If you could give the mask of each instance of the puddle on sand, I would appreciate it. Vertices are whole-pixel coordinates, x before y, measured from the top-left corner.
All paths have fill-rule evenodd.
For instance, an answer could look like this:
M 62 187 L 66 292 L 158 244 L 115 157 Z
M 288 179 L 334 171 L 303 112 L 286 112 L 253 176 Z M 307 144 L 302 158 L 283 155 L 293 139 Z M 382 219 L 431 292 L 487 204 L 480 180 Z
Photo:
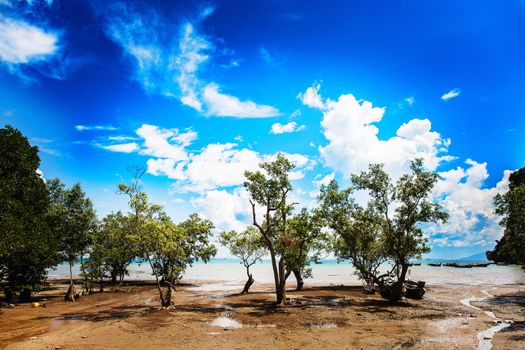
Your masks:
M 240 323 L 228 317 L 219 317 L 215 319 L 210 323 L 210 326 L 231 329 L 238 329 L 243 327 L 244 326 Z
M 326 323 L 316 324 L 312 323 L 310 326 L 311 329 L 333 329 L 337 328 L 337 325 L 333 323 Z
M 497 324 L 494 326 L 478 333 L 477 338 L 478 336 L 478 350 L 492 350 L 492 340 L 495 334 L 500 331 L 508 327 L 510 327 L 513 322 L 508 320 Z

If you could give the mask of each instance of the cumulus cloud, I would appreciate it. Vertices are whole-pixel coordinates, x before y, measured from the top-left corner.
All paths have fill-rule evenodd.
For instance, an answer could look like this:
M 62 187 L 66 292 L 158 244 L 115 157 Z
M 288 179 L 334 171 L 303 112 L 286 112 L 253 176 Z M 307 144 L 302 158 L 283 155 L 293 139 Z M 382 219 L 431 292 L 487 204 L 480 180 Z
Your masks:
M 503 193 L 508 190 L 508 179 L 510 171 L 505 171 L 501 179 L 494 188 L 484 188 L 484 182 L 489 176 L 487 169 L 487 163 L 481 163 L 468 159 L 465 167 L 459 166 L 454 169 L 438 173 L 441 178 L 438 182 L 433 192 L 433 196 L 444 208 L 449 214 L 449 221 L 444 224 L 434 224 L 429 227 L 431 241 L 434 245 L 460 247 L 470 245 L 485 245 L 490 244 L 501 237 L 503 229 L 499 224 L 500 219 L 494 212 L 493 199 L 496 194 Z
M 319 93 L 320 88 L 320 84 L 314 84 L 314 86 L 308 87 L 304 93 L 298 93 L 297 97 L 303 104 L 309 107 L 324 110 L 326 106 L 322 99 L 321 95 Z
M 53 56 L 59 50 L 58 41 L 58 34 L 47 31 L 23 21 L 0 16 L 0 60 L 8 64 L 26 64 L 32 62 L 45 60 Z
M 441 97 L 441 99 L 446 101 L 447 100 L 454 98 L 459 96 L 461 92 L 461 90 L 457 88 L 456 88 L 444 93 Z
M 351 94 L 343 94 L 336 100 L 324 99 L 318 94 L 319 86 L 317 85 L 300 96 L 311 96 L 303 100 L 304 104 L 321 110 L 323 114 L 321 124 L 327 144 L 318 148 L 323 162 L 330 168 L 341 173 L 345 176 L 365 170 L 370 163 L 383 163 L 388 173 L 395 179 L 407 171 L 411 160 L 419 157 L 423 158 L 427 169 L 434 171 L 445 168 L 449 161 L 457 158 L 447 153 L 451 141 L 432 129 L 432 125 L 429 119 L 412 119 L 399 126 L 394 137 L 379 138 L 379 127 L 385 113 L 385 108 L 374 106 L 370 101 L 358 100 Z M 433 246 L 444 246 L 461 247 L 469 245 L 485 245 L 490 244 L 501 236 L 502 230 L 498 223 L 499 219 L 494 213 L 492 202 L 494 196 L 507 189 L 509 171 L 505 172 L 503 178 L 495 187 L 489 188 L 485 187 L 485 182 L 488 177 L 487 164 L 468 159 L 463 166 L 439 172 L 440 178 L 432 194 L 436 202 L 440 203 L 451 217 L 446 224 L 438 224 L 428 225 L 429 237 Z M 313 183 L 316 188 L 332 178 L 334 174 L 330 174 Z
M 141 83 L 145 91 L 149 93 L 157 93 L 170 98 L 178 98 L 181 103 L 209 116 L 222 117 L 253 118 L 263 118 L 276 116 L 282 114 L 274 107 L 260 104 L 221 92 L 217 83 L 207 81 L 199 76 L 205 63 L 212 61 L 212 55 L 215 51 L 215 47 L 207 37 L 198 32 L 198 27 L 202 20 L 213 13 L 214 7 L 207 7 L 201 11 L 196 20 L 183 23 L 176 23 L 170 18 L 166 18 L 161 14 L 150 9 L 139 12 L 134 10 L 122 3 L 112 5 L 106 14 L 108 21 L 106 32 L 109 37 L 121 46 L 124 50 L 135 62 L 135 79 Z M 173 33 L 178 33 L 174 39 Z
M 373 106 L 371 102 L 363 100 L 358 100 L 351 94 L 341 95 L 337 100 L 323 99 L 318 93 L 320 86 L 316 85 L 307 89 L 305 93 L 300 95 L 304 104 L 311 107 L 320 109 L 324 112 L 321 124 L 323 133 L 329 144 L 318 148 L 322 159 L 327 166 L 342 173 L 346 177 L 353 173 L 357 173 L 367 169 L 370 163 L 384 163 L 387 171 L 396 178 L 409 169 L 410 160 L 420 157 L 424 159 L 426 167 L 433 171 L 443 162 L 454 158 L 450 156 L 441 154 L 447 151 L 450 141 L 431 129 L 431 122 L 427 119 L 413 119 L 400 126 L 395 136 L 385 139 L 378 138 L 379 129 L 377 125 L 383 118 L 386 108 Z
M 149 157 L 147 161 L 147 172 L 156 176 L 165 176 L 173 180 L 172 192 L 187 192 L 200 193 L 211 190 L 236 187 L 243 184 L 245 170 L 258 170 L 260 162 L 272 160 L 277 156 L 273 154 L 262 154 L 247 148 L 240 148 L 234 143 L 211 143 L 196 151 L 191 151 L 187 149 L 198 136 L 196 132 L 192 130 L 181 132 L 177 129 L 164 129 L 154 125 L 144 124 L 136 130 L 139 141 L 117 144 L 106 144 L 96 143 L 95 146 L 111 151 L 129 153 L 134 152 Z M 283 153 L 297 168 L 289 175 L 292 180 L 304 178 L 304 173 L 312 169 L 315 163 L 304 155 L 288 153 Z
M 271 127 L 270 133 L 275 134 L 291 133 L 300 131 L 304 129 L 305 129 L 305 125 L 297 126 L 297 122 L 290 122 L 286 124 L 274 123 Z

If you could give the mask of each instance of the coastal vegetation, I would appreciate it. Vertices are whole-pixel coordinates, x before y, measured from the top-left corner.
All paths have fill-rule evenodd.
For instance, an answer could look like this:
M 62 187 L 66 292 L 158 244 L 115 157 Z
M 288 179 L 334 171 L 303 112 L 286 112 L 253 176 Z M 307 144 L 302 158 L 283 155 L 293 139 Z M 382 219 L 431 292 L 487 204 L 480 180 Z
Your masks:
M 504 228 L 504 235 L 497 243 L 494 249 L 486 254 L 488 259 L 498 262 L 525 265 L 525 167 L 511 173 L 509 177 L 509 188 L 507 192 L 503 194 L 497 194 L 494 199 L 494 203 L 496 208 L 496 213 L 502 216 L 500 223 Z
M 214 223 L 194 213 L 183 221 L 176 224 L 162 206 L 151 202 L 140 184 L 145 169 L 134 167 L 132 181 L 117 185 L 118 193 L 127 197 L 129 211 L 110 213 L 98 221 L 91 201 L 78 183 L 68 188 L 58 179 L 44 180 L 39 171 L 38 151 L 17 129 L 7 126 L 0 130 L 1 139 L 0 152 L 1 215 L 0 226 L 4 233 L 0 242 L 0 279 L 7 299 L 29 300 L 31 293 L 45 283 L 47 270 L 61 262 L 69 264 L 69 287 L 65 300 L 75 301 L 81 293 L 75 290 L 72 268 L 79 259 L 84 292 L 103 291 L 106 283 L 116 290 L 122 284 L 132 261 L 148 263 L 154 277 L 161 306 L 168 307 L 173 304 L 173 295 L 186 270 L 197 261 L 207 262 L 218 252 L 213 242 Z M 290 175 L 295 166 L 282 153 L 260 165 L 259 171 L 245 171 L 245 187 L 250 197 L 252 223 L 243 232 L 229 231 L 220 233 L 217 240 L 239 259 L 246 269 L 247 279 L 241 294 L 248 293 L 255 280 L 250 268 L 265 256 L 270 256 L 277 305 L 287 304 L 285 282 L 293 274 L 297 282 L 297 290 L 303 289 L 304 279 L 312 275 L 311 263 L 319 263 L 323 257 L 333 253 L 339 260 L 351 260 L 358 276 L 373 288 L 378 287 L 382 296 L 392 301 L 398 301 L 404 296 L 410 262 L 431 250 L 422 230 L 428 223 L 445 222 L 448 216 L 441 206 L 432 200 L 430 195 L 439 175 L 424 169 L 422 158 L 413 160 L 409 171 L 394 182 L 381 164 L 372 164 L 367 171 L 351 175 L 351 186 L 342 189 L 336 180 L 320 187 L 317 208 L 296 210 L 297 203 L 290 198 L 292 190 Z M 504 217 L 502 223 L 506 228 L 504 237 L 489 256 L 499 260 L 523 262 L 523 193 L 525 189 L 523 169 L 511 175 L 511 184 L 508 193 L 495 197 L 496 211 Z M 357 191 L 367 192 L 367 203 L 355 198 Z

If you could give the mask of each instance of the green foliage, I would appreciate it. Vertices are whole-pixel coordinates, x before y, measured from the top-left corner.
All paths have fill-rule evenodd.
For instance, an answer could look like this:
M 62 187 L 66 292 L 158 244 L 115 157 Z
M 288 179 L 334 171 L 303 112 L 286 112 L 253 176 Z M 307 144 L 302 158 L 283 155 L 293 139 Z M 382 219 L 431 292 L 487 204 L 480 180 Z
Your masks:
M 48 219 L 58 241 L 62 259 L 68 262 L 71 268 L 75 260 L 83 254 L 91 243 L 96 226 L 96 215 L 91 200 L 86 195 L 78 183 L 67 189 L 63 183 L 58 179 L 52 179 L 47 182 L 47 187 L 50 194 L 51 202 Z
M 494 261 L 499 262 L 513 263 L 525 265 L 525 167 L 512 173 L 509 178 L 509 190 L 504 194 L 497 194 L 494 199 L 497 214 L 502 216 L 500 223 L 505 229 L 502 239 L 498 241 L 494 250 L 487 252 L 487 258 Z
M 149 203 L 147 195 L 140 187 L 140 177 L 144 172 L 138 172 L 130 185 L 119 184 L 119 190 L 129 196 L 129 204 L 132 211 L 129 216 L 129 238 L 133 243 L 142 259 L 149 262 L 156 279 L 162 306 L 172 306 L 172 292 L 188 267 L 198 260 L 208 262 L 216 253 L 216 248 L 209 242 L 212 235 L 213 224 L 208 220 L 202 219 L 196 214 L 192 214 L 188 219 L 177 225 L 172 222 L 161 206 Z
M 234 230 L 220 233 L 219 240 L 220 244 L 228 248 L 231 254 L 241 259 L 243 264 L 247 269 L 261 259 L 266 253 L 264 242 L 263 242 L 257 229 L 251 226 L 244 231 L 240 233 Z
M 287 223 L 288 227 L 286 233 L 278 243 L 278 250 L 283 251 L 285 255 L 287 272 L 294 271 L 298 272 L 303 277 L 312 277 L 312 271 L 308 264 L 319 260 L 326 255 L 331 249 L 330 238 L 328 234 L 322 230 L 322 222 L 318 214 L 310 214 L 305 207 L 298 213 L 290 217 Z
M 286 245 L 278 242 L 287 235 L 287 219 L 290 214 L 293 204 L 287 204 L 287 197 L 292 188 L 288 175 L 290 171 L 294 168 L 293 164 L 282 154 L 278 154 L 276 160 L 260 164 L 261 171 L 251 172 L 249 171 L 245 172 L 246 180 L 244 184 L 251 197 L 250 202 L 252 207 L 253 225 L 258 228 L 270 254 L 276 290 L 277 303 L 280 304 L 285 302 L 286 262 L 285 253 Z M 256 204 L 262 207 L 264 214 L 264 220 L 259 223 L 256 213 Z M 279 257 L 279 262 L 277 265 L 277 257 Z
M 27 139 L 16 129 L 10 126 L 0 129 L 0 260 L 0 281 L 5 279 L 11 289 L 18 290 L 25 288 L 36 289 L 46 278 L 46 269 L 55 265 L 58 257 L 56 241 L 46 219 L 49 207 L 49 196 L 44 182 L 38 171 L 40 163 L 37 147 L 31 146 Z
M 374 279 L 378 284 L 383 284 L 378 275 L 378 267 L 384 260 L 392 261 L 397 280 L 394 286 L 393 300 L 401 297 L 401 289 L 406 277 L 409 259 L 417 259 L 430 250 L 420 224 L 440 221 L 445 222 L 448 217 L 439 204 L 435 203 L 429 198 L 433 187 L 438 179 L 438 174 L 424 170 L 422 159 L 416 159 L 411 164 L 411 173 L 402 175 L 394 185 L 380 164 L 370 165 L 369 170 L 358 175 L 352 175 L 353 188 L 340 191 L 336 182 L 332 182 L 328 187 L 322 187 L 321 194 L 322 210 L 326 217 L 329 225 L 339 236 L 336 246 L 336 252 L 340 258 L 351 258 L 362 277 Z M 366 209 L 360 206 L 350 197 L 354 190 L 367 190 L 370 198 Z

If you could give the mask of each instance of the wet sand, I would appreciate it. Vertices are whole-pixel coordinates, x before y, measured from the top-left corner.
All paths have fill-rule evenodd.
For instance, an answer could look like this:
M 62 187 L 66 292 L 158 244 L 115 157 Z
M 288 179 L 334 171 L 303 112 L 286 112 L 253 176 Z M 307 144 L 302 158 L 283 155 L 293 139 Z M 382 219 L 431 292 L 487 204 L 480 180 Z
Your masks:
M 64 303 L 62 295 L 66 286 L 56 281 L 46 290 L 37 295 L 42 306 L 34 309 L 28 304 L 20 304 L 13 308 L 1 308 L 0 349 L 113 349 L 117 348 L 136 349 L 264 349 L 268 348 L 285 349 L 399 349 L 403 348 L 432 349 L 477 349 L 479 341 L 477 334 L 495 325 L 491 312 L 501 319 L 514 321 L 511 326 L 495 334 L 491 341 L 495 349 L 516 349 L 525 347 L 525 286 L 520 284 L 471 286 L 438 286 L 430 285 L 424 300 L 409 300 L 393 305 L 376 295 L 364 295 L 360 286 L 308 286 L 301 292 L 288 291 L 289 305 L 276 308 L 270 285 L 262 285 L 248 295 L 238 295 L 233 291 L 208 291 L 198 286 L 187 286 L 179 288 L 174 297 L 175 307 L 168 309 L 159 308 L 157 289 L 150 282 L 128 283 L 119 291 L 84 295 L 77 303 Z M 470 307 L 460 303 L 460 299 L 477 298 L 481 300 L 471 299 Z

